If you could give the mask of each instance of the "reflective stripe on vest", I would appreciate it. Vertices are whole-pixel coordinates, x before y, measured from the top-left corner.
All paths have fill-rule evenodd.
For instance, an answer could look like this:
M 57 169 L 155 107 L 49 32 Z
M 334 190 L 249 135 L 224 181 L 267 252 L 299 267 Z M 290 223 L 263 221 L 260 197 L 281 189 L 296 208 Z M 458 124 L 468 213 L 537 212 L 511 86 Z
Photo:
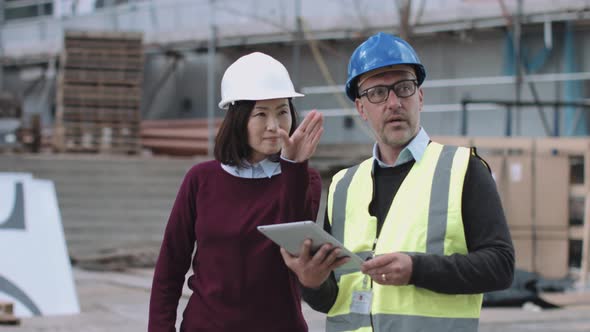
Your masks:
M 478 318 L 455 318 L 451 319 L 447 318 L 417 316 L 386 314 L 373 314 L 373 325 L 376 331 L 398 331 L 402 332 L 417 331 L 437 331 L 470 332 L 478 330 Z M 326 328 L 326 332 L 361 331 L 372 331 L 370 318 L 369 316 L 355 313 L 351 313 L 346 315 L 330 317 Z
M 399 189 L 400 196 L 396 195 L 383 226 L 382 232 L 375 249 L 377 255 L 389 252 L 424 253 L 442 255 L 467 253 L 460 210 L 462 188 L 469 157 L 469 149 L 441 145 L 431 141 L 421 162 L 414 165 Z M 373 284 L 373 325 L 376 331 L 398 330 L 403 331 L 429 330 L 446 331 L 477 331 L 482 295 L 445 295 L 412 286 L 391 287 Z M 373 159 L 369 159 L 354 167 L 335 174 L 329 193 L 328 213 L 333 235 L 354 252 L 370 255 L 376 234 L 376 218 L 367 214 L 373 191 L 372 171 Z M 362 288 L 362 274 L 356 271 L 337 269 L 335 273 L 340 289 L 339 296 L 328 314 L 327 331 L 371 331 L 371 321 L 368 315 L 350 313 L 351 293 Z M 395 222 L 401 219 L 406 222 Z

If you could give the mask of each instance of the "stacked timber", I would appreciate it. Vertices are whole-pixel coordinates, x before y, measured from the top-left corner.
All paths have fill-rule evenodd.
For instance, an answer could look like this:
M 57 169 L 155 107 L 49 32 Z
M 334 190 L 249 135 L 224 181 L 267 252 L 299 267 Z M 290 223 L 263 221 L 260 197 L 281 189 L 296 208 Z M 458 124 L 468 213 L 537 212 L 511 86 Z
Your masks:
M 187 156 L 208 155 L 209 128 L 207 119 L 173 119 L 171 120 L 143 120 L 141 123 L 141 135 L 142 149 L 151 151 L 154 154 L 170 155 L 175 156 Z M 221 123 L 222 119 L 215 119 L 213 137 L 214 138 Z
M 142 34 L 126 32 L 71 32 L 66 32 L 61 60 L 62 67 L 58 80 L 56 124 L 54 135 L 54 147 L 57 151 L 78 152 L 130 153 L 139 153 L 140 145 L 139 131 L 140 123 L 141 86 L 143 66 Z

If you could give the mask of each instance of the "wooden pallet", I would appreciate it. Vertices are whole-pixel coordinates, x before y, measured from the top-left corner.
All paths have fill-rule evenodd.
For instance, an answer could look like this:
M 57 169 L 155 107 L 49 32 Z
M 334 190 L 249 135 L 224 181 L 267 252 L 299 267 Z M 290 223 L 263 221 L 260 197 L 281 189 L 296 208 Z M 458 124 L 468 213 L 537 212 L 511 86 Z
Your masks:
M 141 89 L 137 86 L 118 86 L 94 84 L 80 84 L 76 85 L 64 84 L 60 87 L 64 90 L 64 97 L 66 98 L 70 97 L 89 98 L 117 98 L 124 97 L 136 99 L 141 95 Z
M 65 84 L 74 84 L 78 83 L 87 84 L 95 83 L 93 84 L 114 85 L 128 85 L 135 86 L 140 85 L 143 75 L 141 71 L 130 71 L 106 69 L 99 70 L 84 68 L 65 68 L 62 74 L 62 79 Z
M 94 108 L 74 107 L 66 106 L 63 111 L 62 119 L 64 123 L 91 122 L 99 124 L 106 124 L 111 123 L 115 124 L 140 123 L 140 116 L 137 109 L 128 109 Z
M 134 52 L 142 46 L 142 33 L 138 32 L 118 32 L 96 31 L 65 31 L 64 47 L 66 50 L 73 49 L 79 49 L 116 50 L 118 51 L 127 50 Z
M 102 51 L 79 49 L 74 50 L 65 50 L 62 54 L 61 61 L 65 64 L 64 69 L 71 69 L 81 68 L 85 69 L 110 70 L 142 71 L 143 66 L 143 55 L 140 49 L 135 52 L 120 52 L 116 50 L 112 51 Z
M 56 151 L 87 152 L 138 153 L 140 148 L 139 125 L 140 121 L 141 87 L 143 64 L 142 33 L 80 31 L 66 31 L 64 39 L 64 49 L 61 57 L 62 69 L 58 78 L 56 123 L 54 133 L 54 146 Z
M 136 137 L 117 136 L 113 135 L 108 132 L 98 134 L 87 132 L 81 134 L 71 135 L 65 135 L 63 142 L 65 150 L 70 152 L 93 153 L 111 153 L 138 154 L 141 148 L 141 143 Z

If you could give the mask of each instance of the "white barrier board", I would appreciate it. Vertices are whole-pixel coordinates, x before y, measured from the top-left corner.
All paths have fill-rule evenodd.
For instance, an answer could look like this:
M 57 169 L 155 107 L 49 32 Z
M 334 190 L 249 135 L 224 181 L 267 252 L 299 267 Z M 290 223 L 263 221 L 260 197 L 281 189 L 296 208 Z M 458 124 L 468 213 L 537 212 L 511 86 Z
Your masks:
M 35 179 L 22 173 L 0 173 L 0 299 L 14 303 L 15 316 L 20 317 L 75 314 L 80 312 L 68 254 L 54 185 L 52 181 Z

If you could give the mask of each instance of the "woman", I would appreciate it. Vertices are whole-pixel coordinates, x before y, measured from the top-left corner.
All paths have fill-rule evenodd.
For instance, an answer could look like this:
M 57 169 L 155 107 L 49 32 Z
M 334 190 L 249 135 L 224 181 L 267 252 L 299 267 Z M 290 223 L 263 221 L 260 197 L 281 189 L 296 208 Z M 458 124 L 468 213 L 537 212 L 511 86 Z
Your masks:
M 270 56 L 260 53 L 252 53 L 237 60 L 225 71 L 221 86 L 222 100 L 218 106 L 228 110 L 216 138 L 215 160 L 198 164 L 188 172 L 180 188 L 167 225 L 155 272 L 150 302 L 149 331 L 174 331 L 178 304 L 186 273 L 192 262 L 193 273 L 188 280 L 188 286 L 193 292 L 184 311 L 180 331 L 308 331 L 301 311 L 299 285 L 297 279 L 285 265 L 278 247 L 256 230 L 258 225 L 316 219 L 321 193 L 321 182 L 318 172 L 307 167 L 307 161 L 314 152 L 323 131 L 321 113 L 311 111 L 297 128 L 296 113 L 290 98 L 303 96 L 295 91 L 288 73 L 282 64 Z M 197 250 L 191 258 L 196 241 Z

